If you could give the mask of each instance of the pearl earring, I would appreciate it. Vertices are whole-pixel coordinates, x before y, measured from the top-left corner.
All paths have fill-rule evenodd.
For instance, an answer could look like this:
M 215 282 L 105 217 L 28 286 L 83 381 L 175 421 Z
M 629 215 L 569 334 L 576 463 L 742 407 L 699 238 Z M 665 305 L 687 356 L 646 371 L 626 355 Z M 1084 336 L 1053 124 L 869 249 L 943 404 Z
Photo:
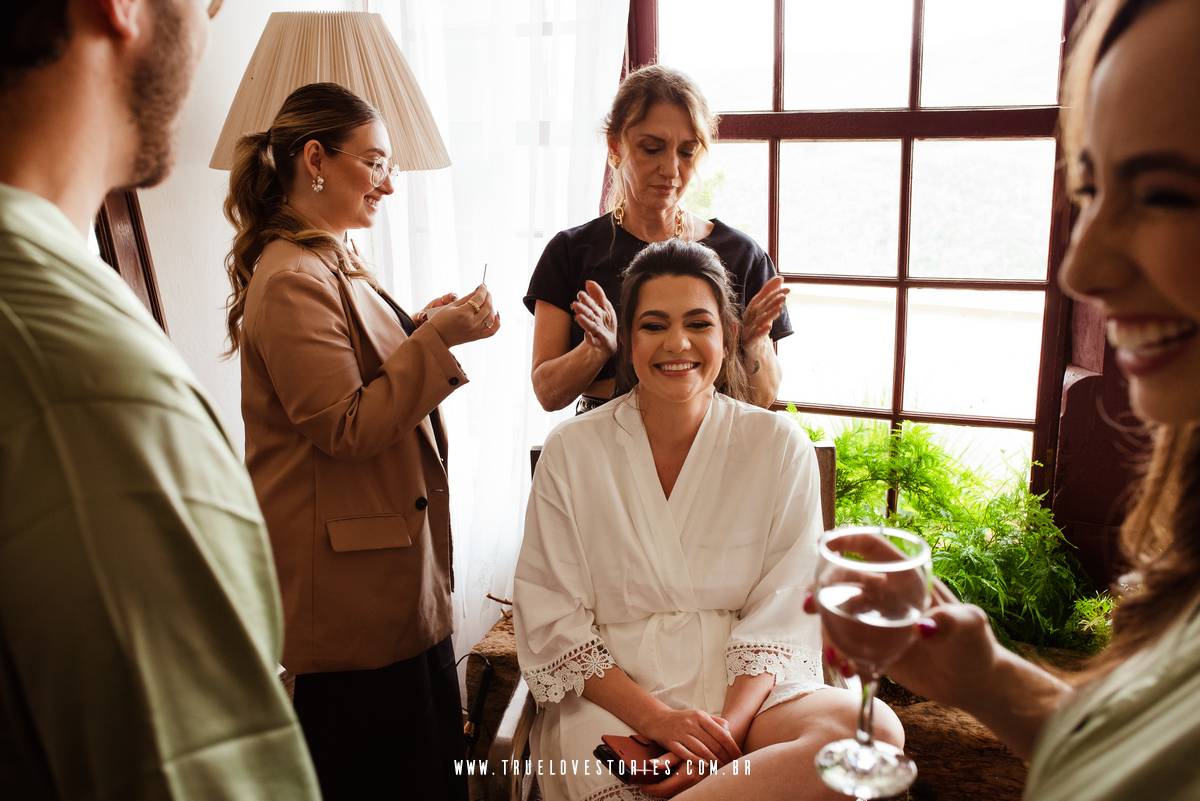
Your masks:
M 314 192 L 319 193 L 323 191 L 324 187 L 324 180 L 323 176 L 317 175 L 314 179 L 312 183 L 312 188 Z

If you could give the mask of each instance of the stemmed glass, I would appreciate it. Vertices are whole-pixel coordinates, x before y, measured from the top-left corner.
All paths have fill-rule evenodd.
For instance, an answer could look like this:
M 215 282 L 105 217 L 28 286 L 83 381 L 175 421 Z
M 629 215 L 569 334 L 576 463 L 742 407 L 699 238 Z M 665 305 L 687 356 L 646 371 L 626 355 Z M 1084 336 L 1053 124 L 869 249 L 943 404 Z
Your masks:
M 917 774 L 916 764 L 898 748 L 874 740 L 872 732 L 872 708 L 878 680 L 888 665 L 904 653 L 915 637 L 915 625 L 928 610 L 932 577 L 929 545 L 919 536 L 908 531 L 879 527 L 848 527 L 825 532 L 819 542 L 819 561 L 816 580 L 816 600 L 826 637 L 856 669 L 862 683 L 862 702 L 855 738 L 829 743 L 814 758 L 819 775 L 830 788 L 865 801 L 897 795 L 910 786 Z

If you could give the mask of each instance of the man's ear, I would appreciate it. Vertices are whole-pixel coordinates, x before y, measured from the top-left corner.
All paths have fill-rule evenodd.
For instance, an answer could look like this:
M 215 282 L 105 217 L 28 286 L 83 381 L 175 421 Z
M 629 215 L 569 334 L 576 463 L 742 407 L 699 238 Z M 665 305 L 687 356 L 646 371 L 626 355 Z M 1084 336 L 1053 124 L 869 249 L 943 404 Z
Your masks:
M 144 0 L 85 0 L 92 5 L 111 33 L 119 38 L 127 41 L 137 39 L 141 30 L 141 16 L 144 12 Z

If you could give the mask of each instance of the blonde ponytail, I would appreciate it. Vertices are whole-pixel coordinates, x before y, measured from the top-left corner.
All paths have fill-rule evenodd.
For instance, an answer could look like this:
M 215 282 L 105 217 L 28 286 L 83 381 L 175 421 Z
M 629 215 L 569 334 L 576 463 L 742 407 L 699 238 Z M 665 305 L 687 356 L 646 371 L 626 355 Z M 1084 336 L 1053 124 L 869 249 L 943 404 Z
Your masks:
M 286 193 L 294 178 L 296 157 L 308 140 L 316 140 L 327 148 L 338 148 L 356 127 L 380 119 L 377 110 L 345 88 L 333 83 L 315 83 L 298 88 L 286 99 L 269 130 L 244 136 L 237 144 L 224 213 L 235 230 L 233 243 L 224 263 L 231 288 L 227 304 L 228 356 L 239 351 L 246 293 L 256 265 L 265 247 L 274 239 L 284 239 L 312 251 L 331 266 L 354 278 L 375 282 L 359 258 L 341 240 L 326 231 L 315 228 L 286 204 Z

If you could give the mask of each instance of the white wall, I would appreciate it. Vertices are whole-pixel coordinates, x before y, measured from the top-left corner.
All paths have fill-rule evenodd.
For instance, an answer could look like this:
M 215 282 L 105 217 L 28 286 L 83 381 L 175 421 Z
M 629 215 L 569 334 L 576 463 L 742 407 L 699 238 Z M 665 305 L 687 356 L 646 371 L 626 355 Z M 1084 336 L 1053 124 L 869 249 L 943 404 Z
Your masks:
M 274 11 L 361 10 L 362 2 L 253 0 L 225 4 L 216 20 L 211 23 L 209 44 L 181 116 L 176 165 L 170 177 L 161 186 L 139 193 L 170 336 L 213 399 L 235 443 L 242 448 L 243 428 L 240 412 L 240 382 L 238 359 L 224 360 L 225 338 L 224 305 L 228 290 L 223 264 L 233 232 L 220 211 L 228 186 L 228 172 L 209 169 L 208 162 L 243 73 L 269 15 Z

